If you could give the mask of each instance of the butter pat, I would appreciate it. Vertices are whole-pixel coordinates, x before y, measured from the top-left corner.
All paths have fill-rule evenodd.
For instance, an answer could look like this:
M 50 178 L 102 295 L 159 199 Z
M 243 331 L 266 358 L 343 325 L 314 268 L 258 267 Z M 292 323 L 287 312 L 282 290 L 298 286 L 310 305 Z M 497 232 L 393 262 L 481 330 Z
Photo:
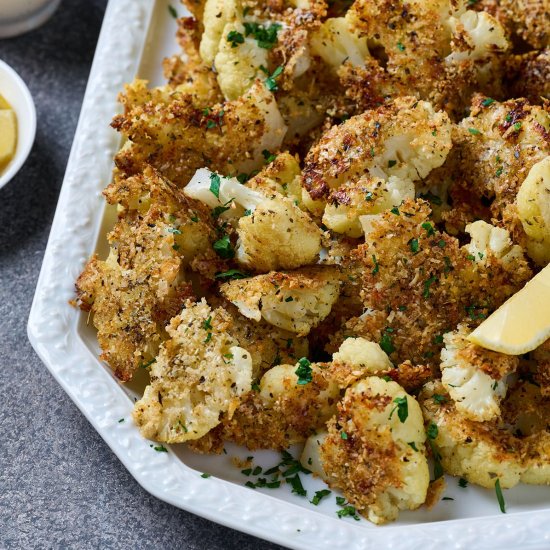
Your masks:
M 15 112 L 9 108 L 0 108 L 0 168 L 8 163 L 14 157 L 17 141 L 17 124 Z M 8 103 L 3 99 L 0 95 L 0 107 Z

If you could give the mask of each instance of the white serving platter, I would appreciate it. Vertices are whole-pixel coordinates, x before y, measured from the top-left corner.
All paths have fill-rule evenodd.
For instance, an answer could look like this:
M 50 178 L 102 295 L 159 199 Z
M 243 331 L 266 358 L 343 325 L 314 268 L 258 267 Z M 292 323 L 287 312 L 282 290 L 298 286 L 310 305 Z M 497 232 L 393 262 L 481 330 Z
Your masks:
M 232 462 L 232 458 L 253 455 L 256 464 L 269 468 L 280 461 L 279 454 L 267 451 L 254 453 L 229 445 L 227 455 L 213 456 L 194 455 L 183 445 L 170 446 L 167 453 L 154 451 L 150 442 L 142 438 L 130 417 L 134 398 L 139 395 L 139 383 L 122 386 L 98 359 L 99 351 L 94 331 L 87 323 L 86 315 L 68 304 L 74 296 L 74 282 L 90 255 L 96 251 L 101 255 L 105 250 L 104 233 L 112 219 L 100 192 L 109 183 L 114 155 L 120 144 L 119 136 L 108 125 L 119 108 L 115 98 L 124 85 L 136 76 L 149 79 L 152 84 L 162 84 L 161 59 L 178 51 L 174 36 L 176 25 L 169 12 L 167 0 L 109 0 L 59 201 L 28 322 L 28 336 L 34 348 L 52 374 L 133 476 L 151 494 L 178 507 L 225 525 L 292 548 L 364 550 L 397 549 L 505 549 L 540 550 L 550 548 L 550 487 L 520 486 L 505 492 L 507 514 L 500 513 L 494 492 L 475 487 L 459 488 L 456 478 L 448 478 L 446 495 L 455 499 L 440 502 L 431 512 L 424 508 L 414 512 L 402 513 L 398 521 L 386 527 L 376 527 L 364 520 L 337 519 L 334 494 L 315 507 L 309 502 L 314 492 L 324 487 L 323 483 L 308 476 L 301 476 L 308 498 L 292 495 L 289 484 L 277 489 L 251 489 L 244 486 L 247 479 Z M 200 477 L 203 472 L 213 474 L 207 478 Z M 184 15 L 183 7 L 177 6 L 179 14 Z

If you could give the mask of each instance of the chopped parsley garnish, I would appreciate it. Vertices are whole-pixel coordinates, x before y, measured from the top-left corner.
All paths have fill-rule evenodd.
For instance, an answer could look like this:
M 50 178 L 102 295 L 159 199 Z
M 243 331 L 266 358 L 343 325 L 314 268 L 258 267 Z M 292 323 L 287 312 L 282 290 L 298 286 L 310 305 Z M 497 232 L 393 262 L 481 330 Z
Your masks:
M 414 254 L 418 253 L 419 249 L 419 243 L 418 239 L 414 238 L 413 238 L 409 240 L 408 244 L 410 248 L 411 252 L 415 253 Z
M 438 427 L 434 422 L 430 422 L 426 430 L 427 437 L 432 440 L 436 439 L 438 435 Z
M 416 446 L 415 442 L 409 442 L 407 443 L 413 450 L 418 452 L 418 448 Z
M 427 233 L 427 237 L 432 236 L 435 234 L 435 230 L 431 223 L 429 222 L 423 222 L 421 225 L 421 226 Z
M 461 477 L 458 481 L 458 486 L 462 488 L 466 488 L 468 484 L 468 481 L 464 478 Z
M 495 100 L 491 98 L 487 98 L 482 101 L 482 106 L 487 107 L 494 103 L 495 101 Z
M 251 213 L 253 213 L 251 209 L 245 209 L 245 212 L 244 210 L 243 216 L 249 216 L 253 214 Z
M 287 482 L 291 484 L 292 490 L 291 492 L 296 494 L 300 496 L 307 496 L 307 492 L 304 488 L 302 484 L 301 480 L 298 474 L 297 473 L 294 477 L 288 478 L 287 477 Z
M 277 23 L 271 24 L 268 28 L 254 22 L 244 22 L 245 34 L 247 37 L 251 35 L 256 39 L 260 48 L 267 49 L 272 49 L 276 43 L 278 31 L 281 29 L 281 25 Z
M 213 328 L 211 321 L 212 317 L 210 315 L 204 322 L 203 320 L 202 328 L 206 330 L 209 330 Z
M 262 473 L 262 467 L 260 466 L 256 466 L 252 472 L 252 476 L 253 475 L 257 476 Z
M 243 35 L 240 32 L 233 30 L 228 33 L 227 37 L 227 41 L 231 43 L 231 47 L 234 48 L 238 47 L 239 44 L 243 44 L 245 40 Z
M 221 180 L 219 175 L 214 172 L 210 174 L 210 191 L 215 197 L 219 199 L 219 195 Z
M 202 473 L 200 477 L 206 479 L 211 477 L 211 474 L 207 473 Z
M 511 114 L 507 114 L 505 117 L 505 121 L 507 122 L 511 122 L 512 120 L 512 116 Z
M 191 221 L 195 222 L 195 223 L 199 221 L 198 215 L 197 217 L 194 213 L 194 215 L 190 217 Z
M 473 135 L 480 135 L 481 133 L 480 131 L 474 128 L 468 128 L 469 133 Z
M 168 450 L 162 445 L 158 445 L 153 447 L 155 451 L 160 452 L 168 452 Z
M 355 507 L 352 506 L 347 503 L 345 498 L 341 497 L 336 497 L 336 504 L 342 507 L 342 509 L 336 512 L 339 518 L 347 517 L 351 517 L 357 521 L 359 521 L 359 517 L 357 515 Z
M 438 247 L 443 248 L 446 246 L 446 243 L 444 239 L 440 239 L 442 240 L 439 240 L 437 244 L 438 244 Z
M 304 385 L 310 383 L 312 380 L 312 374 L 311 363 L 307 358 L 303 357 L 298 361 L 298 366 L 295 372 L 298 377 L 297 385 Z
M 517 121 L 519 122 L 514 123 L 514 129 L 515 131 L 519 131 L 520 130 L 522 126 L 522 122 L 521 121 Z
M 283 301 L 287 302 L 291 302 L 294 301 L 294 298 L 291 296 L 290 296 L 284 299 L 286 300 Z
M 278 66 L 273 72 L 273 73 L 266 78 L 265 83 L 266 86 L 268 90 L 273 92 L 278 90 L 278 87 L 276 79 L 282 74 L 283 70 L 283 66 Z
M 389 355 L 394 352 L 396 348 L 394 346 L 390 335 L 386 330 L 382 335 L 379 344 L 383 351 L 388 355 Z
M 340 436 L 342 440 L 346 440 L 348 439 L 348 435 L 345 431 L 341 431 L 340 434 Z
M 376 257 L 373 253 L 372 258 L 374 264 L 374 268 L 372 270 L 372 275 L 376 275 L 379 271 L 379 265 L 377 261 Z
M 373 193 L 371 192 L 367 192 L 365 196 L 365 200 L 368 201 L 372 201 L 373 199 Z
M 154 358 L 149 361 L 144 363 L 140 363 L 137 368 L 141 368 L 146 369 L 156 362 L 156 359 Z
M 506 507 L 505 502 L 500 483 L 500 479 L 497 478 L 495 482 L 495 490 L 501 513 L 506 513 Z
M 405 46 L 400 42 L 397 43 L 397 47 L 401 52 L 405 51 Z
M 212 333 L 210 332 L 208 332 L 206 337 L 204 341 L 202 342 L 205 343 L 209 343 L 212 338 Z
M 398 207 L 394 207 L 389 211 L 395 215 L 399 216 L 400 215 L 400 211 L 399 211 Z
M 395 406 L 390 413 L 389 418 L 390 420 L 393 414 L 397 409 L 397 415 L 402 424 L 405 422 L 408 416 L 408 406 L 407 397 L 405 396 L 403 397 L 398 397 L 394 399 Z
M 240 271 L 237 269 L 231 269 L 229 270 L 224 272 L 220 272 L 215 274 L 215 279 L 227 279 L 231 280 L 236 279 L 242 279 L 248 277 L 249 275 Z
M 495 175 L 498 177 L 500 177 L 503 172 L 503 169 L 504 168 L 500 167 L 496 170 Z
M 264 158 L 266 164 L 268 164 L 274 161 L 277 157 L 277 155 L 271 153 L 269 150 L 265 149 L 262 152 L 262 154 Z
M 426 200 L 434 204 L 439 206 L 442 205 L 442 199 L 438 196 L 429 191 L 427 193 L 419 195 L 419 198 Z
M 476 310 L 479 309 L 483 309 L 483 307 L 481 306 L 472 305 L 468 306 L 465 306 L 465 310 L 468 315 L 472 320 L 480 319 L 484 319 L 488 316 L 486 314 L 481 312 L 477 313 Z
M 471 254 L 468 254 L 467 257 L 468 260 L 474 262 L 475 260 L 475 256 Z
M 178 14 L 176 10 L 172 5 L 168 5 L 168 10 L 171 16 L 175 19 L 179 18 L 178 17 Z
M 397 161 L 395 160 L 389 160 L 388 163 L 388 168 L 391 168 L 397 164 Z
M 322 499 L 331 494 L 331 491 L 327 489 L 324 489 L 316 492 L 313 498 L 310 502 L 315 505 L 318 505 Z
M 213 243 L 213 249 L 221 258 L 226 259 L 230 259 L 235 256 L 235 252 L 231 244 L 230 240 L 229 235 L 225 235 L 220 239 Z
M 443 344 L 443 335 L 441 334 L 437 335 L 433 338 L 433 343 L 436 344 Z
M 445 501 L 454 501 L 454 498 L 450 497 L 443 497 L 442 500 Z
M 437 403 L 438 404 L 442 404 L 446 402 L 447 401 L 447 397 L 443 395 L 435 393 L 432 397 L 433 401 Z
M 213 209 L 211 214 L 214 219 L 218 219 L 220 215 L 227 211 L 231 208 L 230 204 L 232 203 L 234 199 L 232 197 L 231 199 L 221 206 L 217 206 Z
M 125 420 L 126 419 L 122 418 L 118 420 L 118 423 L 121 423 L 125 421 Z
M 434 276 L 432 276 L 424 282 L 424 284 L 423 297 L 427 299 L 428 298 L 430 297 L 430 288 L 432 284 L 438 281 L 438 279 Z
M 245 173 L 241 173 L 237 175 L 236 178 L 239 182 L 239 183 L 243 184 L 250 179 L 250 175 Z
M 260 387 L 257 383 L 253 383 L 255 384 L 252 384 L 251 388 L 253 391 L 260 392 Z
M 182 233 L 179 229 L 173 228 L 167 228 L 167 231 L 170 233 L 177 235 L 181 235 Z

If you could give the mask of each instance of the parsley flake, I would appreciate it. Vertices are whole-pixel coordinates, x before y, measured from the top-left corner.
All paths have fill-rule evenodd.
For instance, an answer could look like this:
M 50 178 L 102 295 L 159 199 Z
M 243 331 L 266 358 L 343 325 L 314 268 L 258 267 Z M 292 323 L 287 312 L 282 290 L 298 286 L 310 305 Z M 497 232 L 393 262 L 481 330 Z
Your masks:
M 265 49 L 271 49 L 276 45 L 278 32 L 281 28 L 281 25 L 277 23 L 272 24 L 267 27 L 265 27 L 255 22 L 244 22 L 245 34 L 248 38 L 251 34 L 254 39 L 256 39 L 259 47 Z
M 432 236 L 435 234 L 435 230 L 431 223 L 429 222 L 423 222 L 421 225 L 422 228 L 427 232 L 427 236 Z
M 419 243 L 418 239 L 414 238 L 413 238 L 409 240 L 408 244 L 410 248 L 411 252 L 412 252 L 415 254 L 419 252 Z
M 418 452 L 418 448 L 416 446 L 415 442 L 409 442 L 407 443 L 413 450 Z
M 430 288 L 432 284 L 438 281 L 438 279 L 434 276 L 432 276 L 424 282 L 424 284 L 423 297 L 427 299 L 428 298 L 430 297 Z
M 458 486 L 461 488 L 466 488 L 468 485 L 468 481 L 464 478 L 461 477 L 458 481 Z
M 202 478 L 206 479 L 211 477 L 211 474 L 207 473 L 202 473 L 201 475 L 201 479 Z
M 487 98 L 482 101 L 482 106 L 487 107 L 494 103 L 495 101 L 495 100 L 491 98 Z
M 376 275 L 379 271 L 379 265 L 377 261 L 376 257 L 373 253 L 372 258 L 374 264 L 374 268 L 372 270 L 372 275 Z
M 388 163 L 388 168 L 391 168 L 397 164 L 397 161 L 395 160 L 389 160 Z
M 395 215 L 399 216 L 400 215 L 400 211 L 399 211 L 398 207 L 394 207 L 389 211 Z
M 262 154 L 264 158 L 266 164 L 269 164 L 274 161 L 277 157 L 277 155 L 271 153 L 266 149 L 265 148 L 262 152 Z
M 433 395 L 432 398 L 434 402 L 441 405 L 447 401 L 447 397 L 443 395 L 437 393 Z
M 480 131 L 474 128 L 468 128 L 469 133 L 473 135 L 480 135 L 481 133 Z
M 231 47 L 234 48 L 238 47 L 239 44 L 243 44 L 245 40 L 243 35 L 240 32 L 233 30 L 228 33 L 227 37 L 227 41 L 231 43 Z
M 405 51 L 405 46 L 400 42 L 397 43 L 397 47 L 401 52 Z
M 312 381 L 312 374 L 311 363 L 307 358 L 303 357 L 298 361 L 298 366 L 294 373 L 298 376 L 297 385 L 306 385 Z
M 172 5 L 168 5 L 168 10 L 170 15 L 175 19 L 179 18 L 178 17 L 178 14 L 176 10 Z
M 316 492 L 313 498 L 310 502 L 315 505 L 318 505 L 322 499 L 331 494 L 331 491 L 327 489 L 324 489 Z
M 220 239 L 213 243 L 213 249 L 221 258 L 226 259 L 232 259 L 235 255 L 235 251 L 232 246 L 230 240 L 229 235 L 225 235 Z
M 495 490 L 501 513 L 506 513 L 506 506 L 505 502 L 500 483 L 500 479 L 497 478 L 495 482 Z
M 153 447 L 155 451 L 159 452 L 163 452 L 167 453 L 169 451 L 162 445 L 158 445 Z
M 342 440 L 346 440 L 348 439 L 348 435 L 345 431 L 341 431 L 340 434 L 340 436 Z
M 265 83 L 266 86 L 268 90 L 273 92 L 278 90 L 278 87 L 276 79 L 282 74 L 283 70 L 283 66 L 278 66 L 273 72 L 273 73 L 266 78 Z
M 395 350 L 396 349 L 393 344 L 390 334 L 387 331 L 382 334 L 379 344 L 382 349 L 387 355 L 391 355 Z
M 391 419 L 394 412 L 397 408 L 397 413 L 399 420 L 403 423 L 405 422 L 408 416 L 408 406 L 407 397 L 406 396 L 402 397 L 398 397 L 394 399 L 395 406 L 390 413 L 389 418 Z
M 215 197 L 219 199 L 219 193 L 220 189 L 221 179 L 219 175 L 214 172 L 210 174 L 210 185 L 209 189 Z
M 287 477 L 287 482 L 292 486 L 292 490 L 291 492 L 300 496 L 307 496 L 307 492 L 304 488 L 302 484 L 301 480 L 298 474 L 297 473 L 294 477 L 288 478 Z
M 226 279 L 230 280 L 239 279 L 243 279 L 249 276 L 249 274 L 244 273 L 240 271 L 237 269 L 230 269 L 230 270 L 223 272 L 219 272 L 215 274 L 215 279 Z

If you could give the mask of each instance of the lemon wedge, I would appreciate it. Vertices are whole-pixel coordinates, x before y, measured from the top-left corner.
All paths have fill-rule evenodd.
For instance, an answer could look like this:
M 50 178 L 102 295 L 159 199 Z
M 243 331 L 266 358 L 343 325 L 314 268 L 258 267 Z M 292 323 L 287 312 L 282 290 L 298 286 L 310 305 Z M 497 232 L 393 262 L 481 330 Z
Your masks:
M 484 348 L 510 355 L 520 355 L 533 350 L 539 346 L 550 337 L 550 263 L 534 277 L 518 292 L 510 298 L 471 333 L 468 338 L 472 342 Z
M 15 153 L 17 138 L 17 128 L 16 117 L 14 111 L 10 109 L 2 109 L 0 112 L 0 167 L 8 163 L 14 155 Z

